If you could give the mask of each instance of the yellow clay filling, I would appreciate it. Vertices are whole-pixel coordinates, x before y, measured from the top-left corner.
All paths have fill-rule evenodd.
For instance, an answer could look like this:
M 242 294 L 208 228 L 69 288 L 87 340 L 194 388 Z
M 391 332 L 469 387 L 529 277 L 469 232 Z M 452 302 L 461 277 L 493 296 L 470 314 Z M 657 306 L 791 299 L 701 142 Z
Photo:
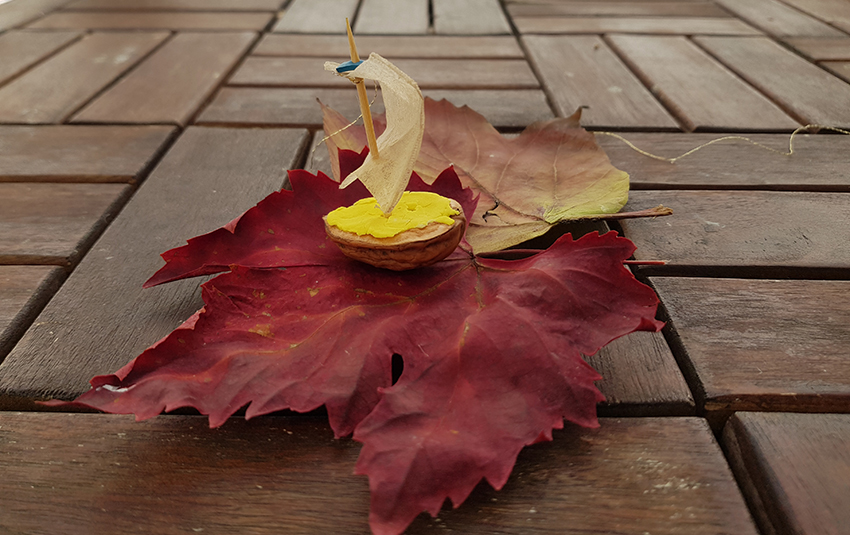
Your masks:
M 424 227 L 433 221 L 451 226 L 455 221 L 450 217 L 460 212 L 451 208 L 449 199 L 432 192 L 411 192 L 405 191 L 400 200 L 388 217 L 384 215 L 373 197 L 362 199 L 349 207 L 342 207 L 332 211 L 326 217 L 327 223 L 342 230 L 360 235 L 370 235 L 376 238 L 389 238 L 411 229 Z

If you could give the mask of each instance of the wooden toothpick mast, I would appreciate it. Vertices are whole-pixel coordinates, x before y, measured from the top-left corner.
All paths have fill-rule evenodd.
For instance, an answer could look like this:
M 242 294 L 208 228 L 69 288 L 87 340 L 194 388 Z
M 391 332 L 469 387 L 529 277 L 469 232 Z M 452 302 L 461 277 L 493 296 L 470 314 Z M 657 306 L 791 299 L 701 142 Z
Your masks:
M 356 78 L 353 81 L 357 89 L 360 108 L 363 119 L 367 137 L 368 146 L 373 159 L 378 159 L 379 155 L 373 121 L 372 119 L 365 82 L 362 78 Z M 350 55 L 352 63 L 359 63 L 360 59 L 357 50 L 348 18 L 346 18 L 347 33 L 350 47 Z

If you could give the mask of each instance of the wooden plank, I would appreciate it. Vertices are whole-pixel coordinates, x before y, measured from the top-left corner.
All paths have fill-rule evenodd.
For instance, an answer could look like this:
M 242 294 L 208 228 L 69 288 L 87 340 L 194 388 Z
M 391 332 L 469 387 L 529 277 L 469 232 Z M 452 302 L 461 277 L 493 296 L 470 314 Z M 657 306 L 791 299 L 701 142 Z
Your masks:
M 278 11 L 286 0 L 77 0 L 65 6 L 65 10 L 100 10 L 145 11 L 152 10 L 173 11 Z
M 427 34 L 430 25 L 429 16 L 429 0 L 363 0 L 359 9 L 354 29 L 357 34 Z
M 358 35 L 356 39 L 358 50 L 363 57 L 367 57 L 369 53 L 376 52 L 389 59 L 402 58 L 418 58 L 523 59 L 524 55 L 517 42 L 512 36 L 380 36 Z M 266 34 L 252 52 L 253 55 L 318 57 L 323 58 L 345 58 L 348 53 L 348 42 L 345 35 Z
M 513 17 L 513 21 L 520 33 L 527 34 L 541 33 L 546 34 L 589 34 L 612 33 L 662 34 L 687 35 L 697 34 L 716 35 L 760 35 L 759 31 L 743 22 L 732 18 L 674 17 L 556 17 Z
M 21 73 L 34 64 L 58 50 L 80 36 L 79 32 L 72 31 L 42 32 L 10 31 L 0 35 L 0 86 L 9 79 Z
M 0 266 L 0 362 L 1 362 L 57 289 L 66 276 L 61 268 L 48 266 Z
M 179 33 L 131 73 L 87 106 L 73 118 L 72 122 L 133 123 L 170 123 L 184 126 L 243 55 L 256 38 L 255 33 Z
M 793 130 L 800 125 L 774 104 L 741 80 L 683 36 L 657 36 L 613 35 L 607 40 L 644 83 L 665 106 L 675 114 L 687 130 L 705 129 L 714 130 L 782 130 Z
M 559 116 L 571 116 L 579 106 L 587 106 L 582 115 L 582 123 L 587 126 L 610 127 L 677 128 L 677 124 L 658 102 L 598 36 L 523 36 L 522 40 L 528 51 L 530 60 L 541 77 Z
M 659 273 L 711 274 L 714 267 L 722 268 L 724 272 L 740 276 L 754 273 L 764 277 L 796 273 L 837 273 L 850 267 L 850 250 L 835 245 L 850 239 L 850 198 L 844 193 L 824 193 L 738 191 L 633 191 L 625 211 L 651 207 L 662 204 L 673 209 L 673 215 L 660 220 L 630 220 L 621 222 L 624 232 L 638 247 L 635 258 L 645 260 L 667 260 L 667 266 L 652 266 L 651 271 Z M 831 225 L 823 225 L 823 214 L 829 214 Z
M 68 2 L 70 0 L 19 0 L 17 1 L 10 1 L 0 4 L 0 31 L 2 31 L 19 26 L 44 15 Z
M 848 281 L 800 280 L 764 280 L 721 278 L 652 277 L 650 280 L 669 313 L 673 332 L 670 339 L 691 385 L 696 385 L 697 404 L 703 405 L 709 417 L 741 410 L 812 412 L 850 412 L 850 362 L 846 357 L 850 334 L 850 305 L 846 298 L 850 285 Z
M 432 4 L 435 33 L 440 34 L 469 35 L 504 34 L 511 34 L 512 30 L 498 0 L 467 0 L 463 2 L 457 2 L 453 0 L 432 0 Z
M 146 530 L 165 535 L 198 532 L 309 533 L 368 534 L 369 489 L 366 477 L 351 474 L 360 446 L 351 440 L 334 440 L 325 422 L 303 417 L 265 417 L 246 422 L 234 418 L 221 428 L 209 431 L 204 417 L 166 416 L 135 424 L 129 417 L 91 414 L 3 413 L 0 417 L 5 442 L 0 464 L 5 474 L 0 483 L 8 513 L 0 517 L 2 530 L 16 532 L 84 531 L 92 525 L 108 525 L 113 533 L 121 534 Z M 623 526 L 638 527 L 636 533 L 710 535 L 753 535 L 757 533 L 725 461 L 704 420 L 695 418 L 603 419 L 600 428 L 556 430 L 554 441 L 524 449 L 507 484 L 499 493 L 482 483 L 459 509 L 444 508 L 437 519 L 421 514 L 405 532 L 414 535 L 445 530 L 473 534 L 541 534 L 562 532 L 565 525 L 575 534 L 623 533 Z
M 763 533 L 782 533 L 789 532 L 811 535 L 843 533 L 850 524 L 850 447 L 850 415 L 832 414 L 810 414 L 741 412 L 734 414 L 724 428 L 723 442 L 738 480 L 746 482 L 742 486 Z
M 850 6 L 843 0 L 786 0 L 787 3 L 805 12 L 832 24 L 845 31 L 850 33 Z
M 847 168 L 845 154 L 850 153 L 850 136 L 814 135 L 799 135 L 794 138 L 794 155 L 789 157 L 765 150 L 740 139 L 730 139 L 704 148 L 672 164 L 648 158 L 631 149 L 621 140 L 597 133 L 597 140 L 617 167 L 630 172 L 632 188 L 642 189 L 758 189 L 767 190 L 850 191 L 850 172 Z M 627 133 L 622 136 L 644 151 L 665 157 L 677 157 L 703 144 L 724 137 L 718 134 L 687 134 Z M 788 151 L 789 135 L 747 134 L 747 138 L 778 151 Z
M 184 12 L 162 11 L 126 12 L 63 11 L 49 15 L 28 26 L 28 28 L 45 29 L 60 29 L 64 28 L 81 29 L 112 30 L 235 30 L 260 31 L 265 29 L 273 17 L 273 13 L 243 12 L 226 13 L 206 12 Z
M 454 59 L 401 59 L 393 62 L 417 82 L 420 88 L 463 89 L 526 89 L 539 87 L 538 81 L 525 61 L 512 59 L 496 60 L 485 59 L 473 62 Z M 234 85 L 287 87 L 351 87 L 350 81 L 323 70 L 322 62 L 314 58 L 260 57 L 249 56 L 227 83 Z
M 850 61 L 832 61 L 828 62 L 822 62 L 820 65 L 846 81 L 850 83 Z
M 777 0 L 716 0 L 719 4 L 754 26 L 763 30 L 769 34 L 779 37 L 802 36 L 825 37 L 839 37 L 844 35 L 840 31 Z
M 547 3 L 521 3 L 507 4 L 508 13 L 513 17 L 585 16 L 675 16 L 698 17 L 730 17 L 729 13 L 714 4 L 706 2 L 670 1 L 618 1 Z
M 0 183 L 0 264 L 48 264 L 70 266 L 75 264 L 113 218 L 132 192 L 131 186 L 119 184 L 50 184 Z
M 31 406 L 33 400 L 50 396 L 72 398 L 86 390 L 91 376 L 114 371 L 173 329 L 200 307 L 198 280 L 188 280 L 142 291 L 142 283 L 163 264 L 158 253 L 182 244 L 189 238 L 225 224 L 282 185 L 286 170 L 295 166 L 306 138 L 306 130 L 257 129 L 188 128 L 85 257 L 20 342 L 0 366 L 0 407 Z
M 0 182 L 32 181 L 63 182 L 135 182 L 141 178 L 175 131 L 173 127 L 155 126 L 0 126 Z
M 25 123 L 32 124 L 61 122 L 115 79 L 134 65 L 169 36 L 165 33 L 114 32 L 92 34 L 62 51 L 0 89 L 0 123 Z
M 286 10 L 273 30 L 274 32 L 287 33 L 319 33 L 342 34 L 345 28 L 342 22 L 330 23 L 327 15 L 332 13 L 336 21 L 342 21 L 346 18 L 353 19 L 360 0 L 292 0 L 288 5 Z
M 785 43 L 790 45 L 803 54 L 816 61 L 827 60 L 850 60 L 850 37 L 844 37 L 840 38 L 794 38 L 784 39 Z
M 850 126 L 850 85 L 808 62 L 767 38 L 699 37 L 694 37 L 696 42 L 714 56 L 781 106 L 802 124 L 813 123 L 834 126 Z
M 316 102 L 317 98 L 352 119 L 360 115 L 359 107 L 353 88 L 324 89 L 250 88 L 237 88 L 227 87 L 222 89 L 195 122 L 203 124 L 280 125 L 320 128 L 322 123 L 321 109 Z M 444 97 L 458 106 L 467 105 L 482 114 L 496 127 L 522 127 L 538 120 L 551 119 L 553 115 L 541 90 L 449 90 L 425 89 L 423 94 L 438 100 Z M 379 96 L 372 106 L 373 113 L 379 113 L 384 110 Z M 370 89 L 369 98 L 373 98 L 374 92 Z

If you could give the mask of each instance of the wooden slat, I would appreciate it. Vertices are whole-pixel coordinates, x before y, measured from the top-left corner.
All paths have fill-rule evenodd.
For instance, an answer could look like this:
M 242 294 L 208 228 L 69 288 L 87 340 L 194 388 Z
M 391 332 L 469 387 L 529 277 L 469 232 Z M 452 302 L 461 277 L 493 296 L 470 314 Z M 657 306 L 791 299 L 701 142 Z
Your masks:
M 49 29 L 75 28 L 84 29 L 119 30 L 141 29 L 150 30 L 240 30 L 259 31 L 264 29 L 273 18 L 273 13 L 242 12 L 226 13 L 204 12 L 172 12 L 168 11 L 126 12 L 63 11 L 51 14 L 28 26 L 28 28 Z
M 799 9 L 834 25 L 847 32 L 850 32 L 850 5 L 846 2 L 842 0 L 786 0 L 787 3 Z
M 0 86 L 6 81 L 22 72 L 37 62 L 53 53 L 81 35 L 79 32 L 69 31 L 62 31 L 45 33 L 39 32 L 11 31 L 0 35 Z
M 805 535 L 838 534 L 844 532 L 850 523 L 850 415 L 832 414 L 810 414 L 741 412 L 733 415 L 724 429 L 723 442 L 735 471 L 763 533 L 780 533 L 791 532 Z
M 579 106 L 589 106 L 583 111 L 582 122 L 586 126 L 676 128 L 677 124 L 622 62 L 598 36 L 524 36 L 523 41 L 527 48 L 530 60 L 543 80 L 544 86 L 551 97 L 559 116 L 571 116 Z
M 98 33 L 89 36 L 62 51 L 0 89 L 0 123 L 53 123 L 62 121 L 116 78 L 131 67 L 169 36 L 165 33 L 116 32 L 112 33 Z
M 720 4 L 746 21 L 772 35 L 780 37 L 797 36 L 832 37 L 839 37 L 843 35 L 840 31 L 777 0 L 715 0 Z
M 307 134 L 303 130 L 191 128 L 186 131 L 94 246 L 0 367 L 0 406 L 30 406 L 33 399 L 49 396 L 72 398 L 86 390 L 88 379 L 95 375 L 114 371 L 177 326 L 199 308 L 198 280 L 188 280 L 142 291 L 142 283 L 162 265 L 159 253 L 184 243 L 186 239 L 221 226 L 282 185 L 286 169 L 293 168 Z
M 58 288 L 64 278 L 64 272 L 61 268 L 48 266 L 0 266 L 0 363 L 2 361 L 47 301 Z
M 375 52 L 389 59 L 402 58 L 457 58 L 484 59 L 523 58 L 524 54 L 513 37 L 505 36 L 380 36 L 358 35 L 355 40 L 361 57 L 368 57 L 368 53 Z M 324 58 L 345 58 L 348 54 L 348 42 L 345 35 L 266 34 L 252 52 L 253 55 L 317 57 Z
M 0 4 L 0 32 L 18 26 L 44 15 L 68 2 L 70 0 L 21 0 Z
M 685 188 L 690 189 L 771 189 L 850 192 L 850 172 L 846 164 L 846 154 L 850 153 L 850 136 L 802 135 L 794 136 L 794 156 L 786 156 L 765 150 L 740 139 L 730 139 L 704 148 L 672 164 L 648 158 L 631 149 L 621 140 L 597 133 L 597 140 L 617 167 L 630 173 L 632 187 L 643 189 Z M 622 136 L 641 149 L 665 157 L 677 157 L 705 143 L 724 137 L 720 134 L 685 134 L 627 133 Z M 747 138 L 779 151 L 788 151 L 789 135 L 747 134 Z
M 48 264 L 68 266 L 73 265 L 109 223 L 131 193 L 131 186 L 118 184 L 48 184 L 0 183 L 0 264 Z
M 198 532 L 309 533 L 368 534 L 369 489 L 366 477 L 351 474 L 360 445 L 350 440 L 334 441 L 326 423 L 308 418 L 261 417 L 248 423 L 236 418 L 211 431 L 202 417 L 167 416 L 136 424 L 129 417 L 89 414 L 3 413 L 0 417 L 5 442 L 0 464 L 4 473 L 0 486 L 9 512 L 0 518 L 0 529 L 13 532 L 86 531 L 90 526 L 109 525 L 111 533 L 122 534 L 145 530 L 165 535 Z M 499 493 L 482 483 L 458 510 L 444 509 L 436 520 L 424 513 L 405 531 L 411 535 L 447 531 L 474 534 L 540 534 L 561 532 L 568 525 L 571 533 L 625 533 L 623 526 L 636 533 L 710 535 L 753 535 L 757 533 L 722 454 L 704 421 L 696 418 L 602 420 L 600 429 L 589 430 L 572 427 L 555 433 L 555 440 L 524 449 L 506 486 Z
M 147 171 L 148 167 L 175 131 L 173 127 L 159 126 L 0 126 L 0 182 L 30 181 L 113 182 L 135 182 Z
M 757 410 L 819 412 L 850 412 L 850 361 L 846 358 L 850 335 L 850 303 L 846 298 L 850 285 L 849 281 L 792 280 L 772 280 L 651 277 L 651 281 L 669 313 L 680 358 L 690 382 L 697 385 L 696 395 L 710 417 L 740 410 Z
M 498 0 L 467 0 L 460 2 L 453 0 L 432 0 L 432 4 L 434 23 L 434 29 L 437 34 L 472 35 L 499 34 L 511 34 L 512 31 Z
M 767 276 L 811 270 L 815 273 L 836 273 L 850 268 L 850 250 L 835 245 L 850 240 L 850 196 L 839 193 L 683 191 L 633 191 L 625 211 L 651 207 L 662 204 L 673 209 L 673 215 L 660 220 L 630 220 L 622 222 L 624 232 L 637 246 L 636 258 L 646 260 L 667 260 L 667 266 L 652 267 L 653 271 L 664 274 L 671 271 L 697 275 L 711 272 L 712 267 L 719 267 L 728 273 Z M 829 226 L 822 223 L 826 213 L 830 219 Z
M 73 122 L 133 123 L 171 123 L 183 126 L 204 102 L 247 50 L 256 37 L 253 33 L 182 33 L 177 35 L 120 82 L 91 103 L 73 118 Z
M 136 11 L 159 10 L 190 11 L 277 11 L 286 0 L 77 0 L 65 6 L 65 10 L 117 10 Z
M 739 75 L 786 109 L 804 124 L 814 123 L 832 126 L 850 126 L 850 85 L 808 62 L 767 38 L 695 37 L 696 42 Z
M 393 63 L 415 80 L 421 88 L 466 89 L 526 89 L 539 87 L 537 79 L 525 61 L 512 59 L 471 61 L 450 59 L 400 59 Z M 350 87 L 352 82 L 324 70 L 322 61 L 314 58 L 260 57 L 251 56 L 246 59 L 229 81 L 230 85 L 254 85 L 284 87 Z
M 800 125 L 774 104 L 741 80 L 683 36 L 655 36 L 615 35 L 608 38 L 612 45 L 653 92 L 678 118 L 689 131 L 700 129 L 792 130 Z
M 289 33 L 321 33 L 340 34 L 345 30 L 343 22 L 345 18 L 353 19 L 359 0 L 292 0 L 288 5 L 286 10 L 273 30 L 274 32 Z M 329 14 L 333 14 L 334 21 L 329 20 Z
M 823 62 L 819 64 L 832 72 L 836 75 L 842 78 L 846 81 L 850 83 L 850 61 L 832 61 L 828 62 Z
M 429 5 L 428 0 L 362 0 L 354 30 L 358 34 L 427 34 L 429 29 Z
M 728 13 L 714 4 L 706 2 L 670 1 L 654 1 L 650 2 L 636 1 L 615 1 L 585 2 L 576 2 L 550 3 L 522 3 L 508 4 L 508 11 L 512 17 L 519 17 L 578 16 L 676 16 L 699 17 L 730 17 Z
M 629 33 L 668 34 L 688 35 L 695 34 L 720 35 L 760 35 L 759 31 L 743 22 L 730 18 L 668 17 L 556 17 L 514 17 L 513 20 L 520 33 L 567 34 Z
M 785 39 L 784 42 L 790 45 L 803 54 L 816 61 L 827 60 L 846 60 L 850 61 L 850 37 L 843 37 L 841 38 L 795 38 Z

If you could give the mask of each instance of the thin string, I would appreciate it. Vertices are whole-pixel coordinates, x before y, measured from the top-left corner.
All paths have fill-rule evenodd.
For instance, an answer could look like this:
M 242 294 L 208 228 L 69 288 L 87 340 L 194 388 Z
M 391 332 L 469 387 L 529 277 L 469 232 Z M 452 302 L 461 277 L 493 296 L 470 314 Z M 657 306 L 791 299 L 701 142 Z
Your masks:
M 743 140 L 768 151 L 785 156 L 790 156 L 794 154 L 794 139 L 797 134 L 803 131 L 813 129 L 816 131 L 821 130 L 827 130 L 837 132 L 843 134 L 850 135 L 850 131 L 835 127 L 813 124 L 808 124 L 793 131 L 789 138 L 789 145 L 788 151 L 781 151 L 767 146 L 744 136 L 726 136 L 712 140 L 696 147 L 676 157 L 668 158 L 651 153 L 640 148 L 635 145 L 627 139 L 616 133 L 600 131 L 594 134 L 611 136 L 620 140 L 633 150 L 647 157 L 673 164 L 679 160 L 688 156 L 704 148 L 719 142 L 727 140 Z
M 314 152 L 329 139 L 355 125 L 363 116 L 362 111 L 353 121 L 336 131 L 322 138 L 311 151 L 310 156 L 310 160 L 312 164 Z M 370 110 L 376 101 L 378 96 L 378 83 L 375 81 L 374 88 L 375 92 L 373 98 L 369 104 Z

